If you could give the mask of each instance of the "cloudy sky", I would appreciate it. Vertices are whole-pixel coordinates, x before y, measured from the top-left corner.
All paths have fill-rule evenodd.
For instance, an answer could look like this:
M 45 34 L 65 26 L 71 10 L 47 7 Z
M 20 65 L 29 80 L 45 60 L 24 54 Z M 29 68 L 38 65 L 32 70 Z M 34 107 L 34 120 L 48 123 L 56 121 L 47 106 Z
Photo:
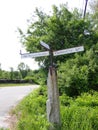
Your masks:
M 27 19 L 30 19 L 36 7 L 41 7 L 45 12 L 49 12 L 47 11 L 51 10 L 51 5 L 56 4 L 54 5 L 60 6 L 58 5 L 64 3 L 68 2 L 68 6 L 72 9 L 75 7 L 82 9 L 83 9 L 85 2 L 85 0 L 1 0 L 0 3 L 0 58 L 1 68 L 7 70 L 9 70 L 11 66 L 12 67 L 15 69 L 17 69 L 18 64 L 21 62 L 23 62 L 29 65 L 31 69 L 37 69 L 37 63 L 33 61 L 35 60 L 29 59 L 21 59 L 20 55 L 19 54 L 20 50 L 23 50 L 21 43 L 20 44 L 17 31 L 17 27 L 22 28 L 20 29 L 25 30 L 27 27 Z

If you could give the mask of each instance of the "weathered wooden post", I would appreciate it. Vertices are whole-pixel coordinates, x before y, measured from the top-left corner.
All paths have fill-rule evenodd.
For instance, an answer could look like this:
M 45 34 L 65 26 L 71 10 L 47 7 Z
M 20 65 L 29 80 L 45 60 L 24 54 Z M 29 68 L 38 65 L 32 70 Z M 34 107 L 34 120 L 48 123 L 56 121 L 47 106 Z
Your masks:
M 57 75 L 55 67 L 51 66 L 50 65 L 49 69 L 47 82 L 48 90 L 48 99 L 46 104 L 47 106 L 47 117 L 48 121 L 55 125 L 56 127 L 60 127 L 60 121 L 61 123 L 60 118 L 60 111 L 59 98 L 59 94 L 57 82 Z
M 46 103 L 47 114 L 47 118 L 49 122 L 53 124 L 53 126 L 50 126 L 50 130 L 53 130 L 59 128 L 59 130 L 60 130 L 60 111 L 59 96 L 59 92 L 57 82 L 57 74 L 55 66 L 53 64 L 53 51 L 51 47 L 50 49 L 50 46 L 45 43 L 41 41 L 42 42 L 40 42 L 42 46 L 46 48 L 49 52 L 50 58 L 50 63 L 48 75 L 47 81 L 48 91 L 48 99 Z
M 50 130 L 58 130 L 56 129 L 60 130 L 61 121 L 60 120 L 60 111 L 59 98 L 59 94 L 57 82 L 57 76 L 56 69 L 53 64 L 53 56 L 58 56 L 60 55 L 73 53 L 83 51 L 84 49 L 84 47 L 83 46 L 72 48 L 61 50 L 55 51 L 53 52 L 49 45 L 45 43 L 42 40 L 40 43 L 43 47 L 47 49 L 49 51 L 34 53 L 26 53 L 24 54 L 20 53 L 22 58 L 26 58 L 30 57 L 33 58 L 45 56 L 50 56 L 50 62 L 51 64 L 49 68 L 48 76 L 47 80 L 48 92 L 48 99 L 46 103 L 47 107 L 47 118 L 49 122 L 53 124 L 54 125 L 50 127 Z

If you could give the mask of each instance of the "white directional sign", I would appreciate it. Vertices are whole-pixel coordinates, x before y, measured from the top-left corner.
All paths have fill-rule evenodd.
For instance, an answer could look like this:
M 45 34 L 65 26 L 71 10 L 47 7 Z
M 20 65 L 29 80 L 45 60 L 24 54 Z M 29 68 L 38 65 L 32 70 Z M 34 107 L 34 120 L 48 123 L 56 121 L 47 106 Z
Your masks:
M 49 50 L 50 49 L 49 45 L 42 41 L 40 41 L 40 43 L 41 45 Z
M 66 54 L 73 53 L 77 52 L 84 51 L 84 47 L 82 46 L 79 47 L 71 48 L 57 51 L 54 51 L 53 54 L 55 56 Z
M 45 52 L 32 53 L 27 53 L 21 54 L 21 58 L 33 58 L 45 56 L 49 56 L 49 51 L 45 51 Z
M 60 55 L 73 53 L 77 52 L 84 51 L 84 47 L 82 46 L 78 47 L 72 48 L 62 50 L 54 51 L 53 52 L 53 56 L 57 56 Z M 49 56 L 50 55 L 49 51 L 45 51 L 45 52 L 31 53 L 25 53 L 23 54 L 19 53 L 21 54 L 21 58 L 33 58 L 45 56 Z

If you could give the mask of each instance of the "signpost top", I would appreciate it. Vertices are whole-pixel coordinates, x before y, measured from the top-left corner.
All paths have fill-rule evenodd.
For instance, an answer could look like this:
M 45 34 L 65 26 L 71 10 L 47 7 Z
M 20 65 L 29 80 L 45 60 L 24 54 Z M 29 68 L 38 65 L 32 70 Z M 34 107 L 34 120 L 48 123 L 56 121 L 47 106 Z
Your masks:
M 53 54 L 55 56 L 66 54 L 74 53 L 77 52 L 84 51 L 84 47 L 82 46 L 78 47 L 76 47 L 62 50 L 54 51 Z
M 40 41 L 40 44 L 47 49 L 50 50 L 50 49 L 49 45 L 42 41 Z
M 53 56 L 57 56 L 67 54 L 73 53 L 77 52 L 84 51 L 84 47 L 83 46 L 77 47 L 66 49 L 55 51 L 52 50 L 49 45 L 45 43 L 42 41 L 40 41 L 40 43 L 43 47 L 47 49 L 47 51 L 43 52 L 29 53 L 23 53 L 25 54 L 19 53 L 21 54 L 21 58 L 33 58 L 46 56 L 50 56 L 50 63 L 52 67 L 53 65 Z
M 45 52 L 32 53 L 27 53 L 21 54 L 21 58 L 34 58 L 38 57 L 49 56 L 49 51 L 45 51 Z

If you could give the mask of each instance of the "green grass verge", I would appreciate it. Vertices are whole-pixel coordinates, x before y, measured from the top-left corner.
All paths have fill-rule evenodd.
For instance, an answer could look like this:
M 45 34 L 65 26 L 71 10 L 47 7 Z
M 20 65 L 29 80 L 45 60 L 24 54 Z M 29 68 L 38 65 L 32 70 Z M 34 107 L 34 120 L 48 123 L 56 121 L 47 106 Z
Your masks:
M 0 87 L 6 87 L 13 86 L 11 87 L 16 86 L 23 86 L 32 85 L 28 83 L 15 83 L 17 84 L 13 83 L 8 84 L 10 83 L 7 84 L 7 83 L 4 84 L 0 84 Z
M 64 94 L 65 95 L 60 96 L 60 100 L 61 104 L 60 109 L 61 107 L 61 130 L 98 130 L 98 92 L 93 92 L 89 93 L 85 93 L 75 99 L 69 97 Z M 48 130 L 49 128 L 50 123 L 47 121 L 46 116 L 46 103 L 47 97 L 45 87 L 41 88 L 40 88 L 32 93 L 23 100 L 22 101 L 12 112 L 12 113 L 17 115 L 18 121 L 16 125 L 16 130 Z M 58 130 L 60 130 L 59 128 Z
M 43 90 L 39 88 L 38 90 L 33 91 L 33 93 L 32 93 L 28 96 L 22 100 L 22 102 L 15 108 L 17 109 L 12 110 L 12 113 L 17 115 L 18 121 L 16 128 L 16 130 L 39 130 L 44 129 L 42 130 L 47 130 L 49 126 L 49 123 L 46 118 L 46 96 L 45 92 L 46 93 L 44 89 Z
M 10 129 L 4 128 L 0 128 L 0 130 L 8 130 Z

